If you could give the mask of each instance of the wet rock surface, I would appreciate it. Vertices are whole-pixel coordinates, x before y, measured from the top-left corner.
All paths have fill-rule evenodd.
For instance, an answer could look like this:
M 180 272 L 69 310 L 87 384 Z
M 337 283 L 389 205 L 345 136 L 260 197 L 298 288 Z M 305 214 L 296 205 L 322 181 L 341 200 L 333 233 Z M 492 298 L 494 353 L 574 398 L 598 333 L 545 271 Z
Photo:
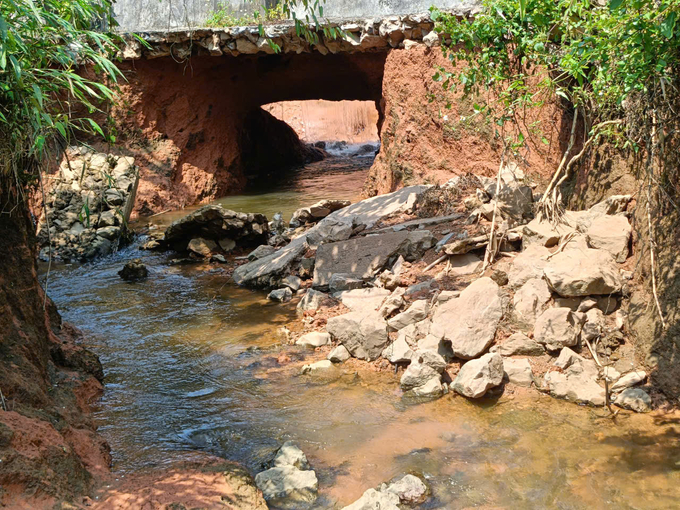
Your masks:
M 129 281 L 134 281 L 143 279 L 147 277 L 149 273 L 146 265 L 142 263 L 141 259 L 136 259 L 127 263 L 117 274 L 124 280 Z

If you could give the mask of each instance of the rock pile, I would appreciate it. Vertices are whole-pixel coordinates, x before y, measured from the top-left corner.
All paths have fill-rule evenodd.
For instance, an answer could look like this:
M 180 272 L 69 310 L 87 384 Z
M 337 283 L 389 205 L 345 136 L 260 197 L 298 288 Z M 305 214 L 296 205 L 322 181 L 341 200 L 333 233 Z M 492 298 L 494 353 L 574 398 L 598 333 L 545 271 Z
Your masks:
M 222 208 L 220 205 L 207 205 L 172 223 L 165 232 L 163 242 L 167 247 L 176 251 L 188 251 L 198 257 L 208 258 L 217 253 L 227 253 L 231 251 L 237 246 L 256 246 L 262 243 L 266 243 L 269 230 L 267 218 L 263 214 L 242 213 Z
M 53 257 L 66 261 L 84 261 L 109 254 L 116 249 L 122 236 L 125 232 L 135 198 L 138 180 L 138 171 L 133 158 L 100 153 L 84 147 L 72 147 L 67 150 L 64 160 L 55 175 L 47 177 L 45 207 L 38 223 L 37 234 L 40 249 L 40 259 L 49 259 L 51 243 Z

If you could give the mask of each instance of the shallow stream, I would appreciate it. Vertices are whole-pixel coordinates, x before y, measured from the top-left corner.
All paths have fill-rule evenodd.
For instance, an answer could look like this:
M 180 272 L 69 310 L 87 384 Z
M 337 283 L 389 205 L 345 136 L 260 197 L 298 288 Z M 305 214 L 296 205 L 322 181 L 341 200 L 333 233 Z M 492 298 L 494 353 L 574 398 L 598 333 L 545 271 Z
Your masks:
M 659 417 L 625 414 L 614 421 L 603 417 L 604 411 L 581 407 L 532 392 L 503 396 L 497 401 L 472 402 L 450 395 L 434 402 L 415 404 L 402 399 L 396 374 L 334 368 L 322 376 L 299 375 L 297 360 L 281 365 L 276 361 L 281 349 L 277 328 L 295 320 L 295 307 L 267 302 L 263 293 L 239 289 L 225 276 L 204 266 L 171 265 L 169 255 L 144 252 L 133 246 L 100 261 L 82 266 L 56 267 L 50 276 L 50 294 L 66 319 L 84 330 L 102 361 L 106 376 L 104 393 L 94 417 L 112 448 L 115 472 L 128 476 L 137 470 L 188 458 L 198 449 L 241 462 L 253 472 L 259 471 L 283 441 L 294 439 L 306 453 L 318 476 L 322 495 L 316 508 L 339 508 L 357 499 L 366 489 L 411 471 L 428 479 L 434 493 L 424 508 L 589 509 L 593 508 L 656 509 L 680 507 L 680 423 Z M 318 174 L 323 165 L 301 171 L 286 188 L 221 199 L 224 207 L 268 214 L 283 210 L 287 219 L 293 210 L 322 198 L 358 198 L 366 170 L 335 159 L 333 172 Z M 115 274 L 128 259 L 142 257 L 152 273 L 145 282 L 125 283 Z M 153 217 L 153 221 L 163 225 L 187 212 Z M 302 349 L 293 352 L 300 360 L 313 354 Z

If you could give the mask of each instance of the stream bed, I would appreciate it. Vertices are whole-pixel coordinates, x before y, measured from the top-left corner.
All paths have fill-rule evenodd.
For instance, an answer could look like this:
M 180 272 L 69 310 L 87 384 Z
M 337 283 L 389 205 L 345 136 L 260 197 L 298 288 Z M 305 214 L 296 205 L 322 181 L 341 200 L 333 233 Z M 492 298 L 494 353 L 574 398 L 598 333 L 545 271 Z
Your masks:
M 51 271 L 49 292 L 65 319 L 85 331 L 91 349 L 100 356 L 105 372 L 105 391 L 94 412 L 100 432 L 111 444 L 115 473 L 128 476 L 144 468 L 160 467 L 191 458 L 192 452 L 205 451 L 242 463 L 254 473 L 261 471 L 275 450 L 286 440 L 294 440 L 306 453 L 319 478 L 320 496 L 315 508 L 339 508 L 356 500 L 365 490 L 410 472 L 425 477 L 432 489 L 432 498 L 420 508 L 621 509 L 668 509 L 680 507 L 680 422 L 659 415 L 620 414 L 613 422 L 603 410 L 581 407 L 532 392 L 503 395 L 499 400 L 470 401 L 449 394 L 436 401 L 416 404 L 403 400 L 395 373 L 348 370 L 339 365 L 321 375 L 299 375 L 299 361 L 312 355 L 311 351 L 293 350 L 293 362 L 280 364 L 281 339 L 277 329 L 296 320 L 294 304 L 282 305 L 266 301 L 264 293 L 238 288 L 211 265 L 170 265 L 171 255 L 143 252 L 135 244 L 111 256 L 86 265 L 58 266 Z M 323 198 L 358 198 L 368 167 L 340 158 L 309 166 L 294 176 L 286 187 L 218 200 L 226 208 L 267 214 L 283 211 L 287 220 L 295 209 Z M 126 284 L 116 273 L 131 258 L 142 258 L 151 271 L 148 280 Z M 154 217 L 151 221 L 164 226 L 189 210 Z

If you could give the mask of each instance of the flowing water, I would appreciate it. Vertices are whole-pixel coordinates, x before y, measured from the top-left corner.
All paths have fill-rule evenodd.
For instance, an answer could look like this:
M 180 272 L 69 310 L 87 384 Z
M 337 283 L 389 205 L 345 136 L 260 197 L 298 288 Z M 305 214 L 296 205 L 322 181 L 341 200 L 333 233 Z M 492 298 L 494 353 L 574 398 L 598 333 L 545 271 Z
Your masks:
M 191 457 L 192 452 L 202 450 L 238 461 L 257 473 L 280 444 L 292 438 L 303 448 L 317 473 L 322 494 L 316 508 L 338 508 L 357 499 L 364 490 L 409 472 L 425 476 L 432 487 L 432 497 L 423 508 L 618 509 L 680 508 L 680 424 L 672 418 L 625 414 L 613 421 L 602 417 L 604 411 L 584 408 L 532 392 L 503 396 L 497 401 L 472 402 L 450 395 L 436 401 L 416 404 L 402 399 L 396 374 L 334 368 L 322 375 L 299 375 L 299 360 L 315 355 L 302 349 L 292 351 L 292 362 L 280 365 L 276 360 L 282 348 L 276 329 L 295 320 L 294 306 L 268 303 L 263 293 L 238 288 L 211 266 L 171 265 L 169 255 L 138 251 L 135 246 L 88 265 L 59 267 L 51 273 L 50 294 L 66 319 L 84 330 L 105 367 L 105 392 L 94 413 L 101 431 L 112 447 L 114 470 L 122 474 Z M 285 190 L 222 199 L 226 207 L 270 214 L 282 210 L 288 217 L 295 208 L 329 196 L 357 198 L 365 171 L 332 172 L 326 176 L 315 175 L 314 169 L 299 173 Z M 142 257 L 152 273 L 145 282 L 125 283 L 115 274 L 128 259 Z M 178 215 L 153 218 L 161 225 Z

